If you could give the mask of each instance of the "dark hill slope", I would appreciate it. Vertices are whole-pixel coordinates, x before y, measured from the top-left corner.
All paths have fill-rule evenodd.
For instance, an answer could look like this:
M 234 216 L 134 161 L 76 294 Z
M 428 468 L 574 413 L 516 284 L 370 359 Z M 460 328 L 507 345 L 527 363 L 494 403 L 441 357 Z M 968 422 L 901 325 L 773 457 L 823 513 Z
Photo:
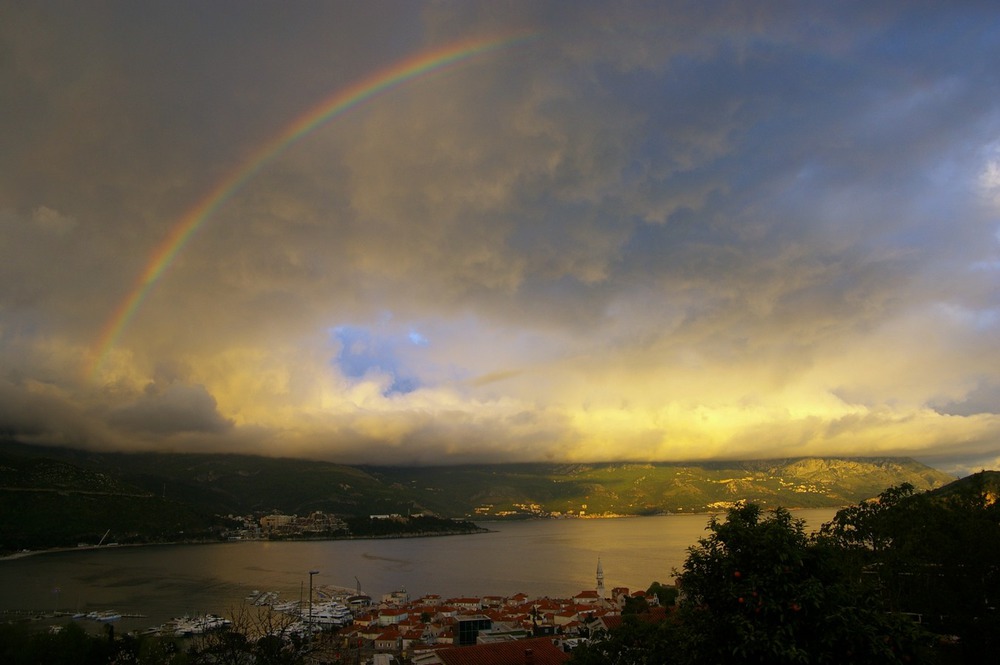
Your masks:
M 886 488 L 908 481 L 921 491 L 945 485 L 951 478 L 912 460 L 895 458 L 806 458 L 741 462 L 678 463 L 520 464 L 437 467 L 353 467 L 318 461 L 221 454 L 109 453 L 0 442 L 0 544 L 8 549 L 94 542 L 109 529 L 120 542 L 141 542 L 217 534 L 221 516 L 276 512 L 304 515 L 316 510 L 348 517 L 384 513 L 430 512 L 440 516 L 490 518 L 559 515 L 643 515 L 670 512 L 718 511 L 740 500 L 752 500 L 766 507 L 840 507 L 873 497 Z
M 26 548 L 63 547 L 99 543 L 106 534 L 113 531 L 112 540 L 126 542 L 148 542 L 176 538 L 180 533 L 189 538 L 211 537 L 216 520 L 212 514 L 196 505 L 165 499 L 108 474 L 56 460 L 18 455 L 0 448 L 0 552 Z
M 144 493 L 196 506 L 211 514 L 242 514 L 277 511 L 302 515 L 315 510 L 344 514 L 370 514 L 374 512 L 398 512 L 408 504 L 409 500 L 360 469 L 331 463 L 296 459 L 229 454 L 121 453 L 90 452 L 72 449 L 29 446 L 18 444 L 0 444 L 0 452 L 44 460 L 54 468 L 78 468 L 81 473 L 96 474 L 109 483 L 126 484 Z
M 962 503 L 972 506 L 990 506 L 996 504 L 1000 501 L 1000 471 L 988 471 L 984 470 L 952 482 L 930 492 L 931 496 L 954 503 Z

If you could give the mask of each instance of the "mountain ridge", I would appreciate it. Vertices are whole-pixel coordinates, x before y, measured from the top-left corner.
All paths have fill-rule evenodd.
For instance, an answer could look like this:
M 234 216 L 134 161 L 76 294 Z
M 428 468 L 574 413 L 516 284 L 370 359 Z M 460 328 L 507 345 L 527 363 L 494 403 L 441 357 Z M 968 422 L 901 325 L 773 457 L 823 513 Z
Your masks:
M 136 542 L 161 541 L 181 531 L 187 537 L 218 538 L 221 515 L 261 515 L 272 512 L 303 515 L 316 511 L 348 516 L 423 513 L 446 518 L 489 520 L 540 517 L 602 517 L 719 511 L 741 500 L 755 501 L 764 507 L 808 508 L 843 507 L 875 496 L 888 487 L 907 482 L 920 491 L 939 488 L 954 478 L 906 457 L 807 457 L 744 461 L 551 463 L 541 462 L 423 467 L 341 465 L 330 462 L 236 454 L 94 452 L 68 448 L 51 448 L 8 441 L 0 443 L 0 532 L 0 547 L 35 547 L 93 542 L 108 529 Z M 71 525 L 60 531 L 52 515 L 70 516 Z

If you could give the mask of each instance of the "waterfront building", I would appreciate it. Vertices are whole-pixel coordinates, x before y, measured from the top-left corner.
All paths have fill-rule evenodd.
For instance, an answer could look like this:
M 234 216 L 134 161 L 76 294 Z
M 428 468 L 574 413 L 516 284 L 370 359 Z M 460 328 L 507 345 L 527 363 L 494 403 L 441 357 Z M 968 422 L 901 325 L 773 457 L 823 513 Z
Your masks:
M 448 605 L 456 608 L 462 611 L 469 612 L 475 612 L 482 609 L 482 603 L 480 599 L 481 598 L 467 597 L 465 598 L 454 598 L 447 601 Z
M 297 518 L 294 516 L 280 514 L 279 513 L 262 516 L 259 521 L 262 528 L 265 532 L 271 532 L 292 525 Z
M 410 598 L 408 592 L 404 589 L 400 589 L 384 595 L 382 597 L 382 603 L 392 605 L 402 605 L 410 602 Z
M 403 608 L 387 608 L 379 611 L 378 618 L 378 625 L 383 627 L 402 623 L 408 619 L 409 615 L 408 611 Z

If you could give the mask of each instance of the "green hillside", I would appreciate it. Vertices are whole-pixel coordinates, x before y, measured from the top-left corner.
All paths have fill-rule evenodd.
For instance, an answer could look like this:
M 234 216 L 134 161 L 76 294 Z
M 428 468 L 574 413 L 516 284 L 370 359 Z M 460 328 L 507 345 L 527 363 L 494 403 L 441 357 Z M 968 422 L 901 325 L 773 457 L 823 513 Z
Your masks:
M 219 514 L 240 514 L 276 510 L 292 514 L 304 514 L 316 510 L 340 514 L 368 514 L 380 512 L 399 512 L 407 503 L 393 490 L 361 470 L 342 465 L 304 460 L 235 455 L 156 454 L 115 454 L 101 456 L 101 462 L 112 465 L 124 479 L 142 488 L 200 506 Z
M 874 496 L 887 487 L 908 481 L 920 491 L 939 487 L 951 481 L 952 477 L 909 459 L 889 458 L 803 458 L 740 462 L 623 464 L 537 464 L 443 467 L 365 467 L 372 476 L 410 492 L 416 504 L 437 511 L 495 517 L 528 516 L 532 514 L 639 515 L 669 512 L 702 512 L 719 510 L 739 500 L 751 500 L 765 507 L 782 506 L 791 508 L 842 507 Z
M 81 544 L 98 544 L 107 533 L 114 541 L 135 543 L 160 541 L 179 537 L 196 538 L 212 537 L 218 522 L 211 513 L 194 504 L 164 499 L 125 482 L 114 475 L 47 458 L 16 455 L 0 447 L 0 551 L 49 547 L 72 547 Z
M 85 489 L 80 483 L 102 482 L 128 488 L 132 491 L 196 506 L 210 514 L 242 514 L 277 511 L 301 515 L 316 510 L 341 514 L 368 514 L 380 512 L 399 512 L 407 507 L 409 500 L 360 469 L 331 463 L 296 459 L 229 454 L 143 453 L 110 453 L 30 446 L 10 442 L 0 444 L 0 464 L 6 455 L 39 460 L 40 468 L 52 467 L 51 474 L 63 474 L 75 489 Z M 50 480 L 35 473 L 31 477 L 33 486 L 49 487 Z M 0 474 L 0 487 L 8 485 Z
M 718 511 L 740 500 L 751 500 L 765 507 L 841 507 L 875 496 L 885 488 L 907 482 L 920 491 L 943 486 L 952 478 L 907 458 L 808 458 L 738 462 L 683 463 L 515 464 L 437 467 L 352 467 L 328 462 L 222 454 L 104 453 L 26 445 L 0 441 L 0 550 L 95 543 L 110 529 L 113 541 L 144 542 L 219 536 L 226 515 L 258 515 L 275 511 L 303 516 L 316 510 L 348 518 L 391 513 L 428 513 L 443 517 L 487 519 L 559 516 L 601 516 Z

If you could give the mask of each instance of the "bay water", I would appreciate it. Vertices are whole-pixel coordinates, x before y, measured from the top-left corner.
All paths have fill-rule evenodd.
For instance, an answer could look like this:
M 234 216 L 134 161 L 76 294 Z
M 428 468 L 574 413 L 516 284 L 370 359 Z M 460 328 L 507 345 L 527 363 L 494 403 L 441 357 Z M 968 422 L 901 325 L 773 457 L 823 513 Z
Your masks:
M 0 561 L 0 609 L 8 619 L 38 613 L 114 610 L 143 616 L 119 621 L 117 630 L 132 630 L 157 625 L 173 617 L 210 613 L 226 615 L 255 592 L 277 592 L 282 600 L 296 600 L 308 593 L 309 571 L 314 570 L 313 585 L 363 590 L 377 600 L 385 593 L 405 589 L 413 598 L 436 593 L 445 598 L 491 595 L 508 597 L 520 592 L 532 597 L 569 597 L 595 586 L 597 562 L 601 560 L 607 591 L 618 586 L 645 590 L 653 581 L 673 583 L 675 569 L 681 569 L 689 547 L 707 534 L 708 515 L 672 515 L 640 518 L 540 520 L 482 523 L 491 533 L 423 538 L 281 542 L 255 541 L 210 544 L 121 547 L 45 553 Z M 834 508 L 794 511 L 810 532 L 834 517 Z

